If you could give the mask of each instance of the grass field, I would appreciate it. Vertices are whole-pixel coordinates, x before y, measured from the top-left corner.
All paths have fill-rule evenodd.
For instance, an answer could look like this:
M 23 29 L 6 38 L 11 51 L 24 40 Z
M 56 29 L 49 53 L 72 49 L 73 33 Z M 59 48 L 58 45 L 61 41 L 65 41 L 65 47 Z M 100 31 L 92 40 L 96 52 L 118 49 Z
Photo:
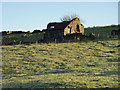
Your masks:
M 107 27 L 95 27 L 89 28 L 85 28 L 85 33 L 84 31 L 85 35 L 89 35 L 91 33 L 95 34 L 98 35 L 96 34 L 102 35 L 106 34 L 110 35 L 112 30 L 118 30 L 118 26 L 110 27 L 111 26 Z
M 118 75 L 118 64 L 120 64 L 118 58 L 120 55 L 118 51 L 120 45 L 118 43 L 120 40 L 109 40 L 105 41 L 93 41 L 65 43 L 47 43 L 49 44 L 43 43 L 27 45 L 19 45 L 5 46 L 0 46 L 1 47 L 2 47 L 2 58 L 3 58 L 2 62 L 3 78 L 2 82 L 3 88 L 29 88 L 52 87 L 60 88 L 64 87 L 69 88 L 118 88 L 120 84 L 119 82 Z
M 27 42 L 28 43 L 32 43 L 41 42 L 42 39 L 43 41 L 44 35 L 45 32 L 40 32 L 42 33 L 37 33 L 31 34 L 33 33 L 19 34 L 13 34 L 3 35 L 2 38 L 2 44 L 5 45 L 17 44 L 26 43 Z M 118 26 L 117 25 L 113 27 L 111 26 L 105 27 L 107 26 L 103 27 L 98 27 L 86 28 L 84 29 L 84 33 L 85 35 L 89 35 L 91 32 L 94 36 L 95 34 L 96 39 L 108 39 L 110 37 L 112 29 L 113 30 L 118 30 Z M 0 37 L 0 41 L 1 43 L 1 39 Z
M 45 34 L 42 33 L 37 33 L 33 34 L 13 34 L 3 35 L 2 38 L 2 44 L 5 45 L 13 43 L 14 44 L 19 44 L 27 42 L 31 43 L 35 43 L 38 42 L 38 41 L 43 39 L 43 35 Z

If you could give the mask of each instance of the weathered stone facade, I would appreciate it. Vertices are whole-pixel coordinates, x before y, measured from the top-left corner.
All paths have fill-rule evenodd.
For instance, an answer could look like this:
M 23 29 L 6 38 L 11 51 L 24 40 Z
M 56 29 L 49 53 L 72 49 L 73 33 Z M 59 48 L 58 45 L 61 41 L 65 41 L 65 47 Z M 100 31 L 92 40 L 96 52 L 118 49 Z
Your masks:
M 77 18 L 72 19 L 74 20 L 61 22 L 55 23 L 57 22 L 51 23 L 50 23 L 47 25 L 46 34 L 45 36 L 52 38 L 51 37 L 59 38 L 67 35 L 68 34 L 78 33 L 82 33 L 83 36 L 84 34 L 84 27 L 81 23 L 80 25 L 80 20 L 81 19 Z
M 83 36 L 84 34 L 84 27 L 81 23 L 80 25 L 80 21 L 79 18 L 76 18 L 74 19 L 68 24 L 64 30 L 64 35 L 75 33 L 82 33 Z

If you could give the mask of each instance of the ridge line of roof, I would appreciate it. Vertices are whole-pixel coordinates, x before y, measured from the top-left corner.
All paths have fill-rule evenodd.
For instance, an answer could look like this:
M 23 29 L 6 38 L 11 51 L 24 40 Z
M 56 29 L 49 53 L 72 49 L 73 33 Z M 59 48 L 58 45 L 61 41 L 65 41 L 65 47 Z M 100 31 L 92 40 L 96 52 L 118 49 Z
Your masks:
M 51 22 L 48 24 L 60 24 L 66 22 L 70 23 L 71 22 L 77 18 L 79 17 L 77 17 L 73 19 L 69 21 L 68 21 L 56 22 Z

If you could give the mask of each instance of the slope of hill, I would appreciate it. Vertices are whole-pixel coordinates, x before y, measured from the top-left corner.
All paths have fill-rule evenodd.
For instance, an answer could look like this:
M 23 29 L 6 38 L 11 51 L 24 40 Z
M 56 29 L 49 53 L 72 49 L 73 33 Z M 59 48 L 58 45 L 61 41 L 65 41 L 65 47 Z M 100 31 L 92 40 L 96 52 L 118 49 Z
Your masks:
M 120 55 L 118 51 L 120 47 L 119 43 L 118 43 L 120 40 L 111 40 L 107 41 L 97 41 L 91 42 L 93 41 L 86 42 L 66 43 L 48 43 L 50 44 L 43 43 L 39 44 L 23 45 L 2 46 L 1 46 L 3 54 L 2 59 L 3 57 L 2 68 L 3 73 L 2 82 L 3 88 L 32 88 L 49 87 L 49 88 L 53 87 L 60 88 L 64 87 L 71 88 L 118 88 L 120 84 L 119 85 L 118 72 L 118 64 L 120 64 L 118 58 Z
M 105 26 L 101 27 L 103 26 L 99 27 L 93 27 L 85 28 L 85 35 L 89 35 L 90 33 L 99 34 L 101 35 L 106 34 L 110 35 L 112 30 L 118 30 L 118 25 L 113 25 L 115 26 Z

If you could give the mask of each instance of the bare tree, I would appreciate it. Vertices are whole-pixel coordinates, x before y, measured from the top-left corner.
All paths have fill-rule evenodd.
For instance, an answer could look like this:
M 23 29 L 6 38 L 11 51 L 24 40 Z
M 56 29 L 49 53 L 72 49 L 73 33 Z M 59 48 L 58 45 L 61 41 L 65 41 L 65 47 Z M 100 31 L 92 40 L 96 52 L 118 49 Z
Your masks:
M 75 18 L 80 17 L 76 14 L 71 14 L 73 15 L 66 15 L 61 18 L 61 21 L 70 21 Z

